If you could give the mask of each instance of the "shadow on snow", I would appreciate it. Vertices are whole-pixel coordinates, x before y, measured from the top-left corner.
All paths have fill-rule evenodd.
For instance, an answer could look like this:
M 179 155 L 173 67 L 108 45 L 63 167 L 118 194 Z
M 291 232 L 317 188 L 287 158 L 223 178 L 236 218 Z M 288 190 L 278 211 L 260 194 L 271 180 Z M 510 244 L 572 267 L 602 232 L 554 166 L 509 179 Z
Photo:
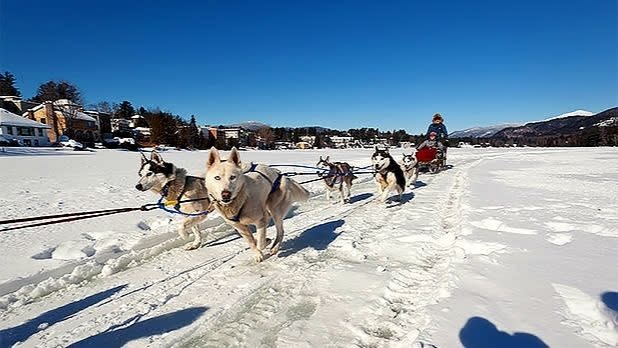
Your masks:
M 346 221 L 339 219 L 314 226 L 304 231 L 299 235 L 292 239 L 285 241 L 282 246 L 283 251 L 279 253 L 279 257 L 285 257 L 298 252 L 306 248 L 312 248 L 316 250 L 325 250 L 331 242 L 333 242 L 341 233 L 335 233 L 336 229 L 342 226 Z
M 0 331 L 0 346 L 4 347 L 8 347 L 18 342 L 23 342 L 38 331 L 41 325 L 50 326 L 68 319 L 75 314 L 108 298 L 127 287 L 126 283 L 125 285 L 115 287 L 56 308 L 42 314 L 35 318 L 15 327 L 5 329 Z
M 537 336 L 528 333 L 516 332 L 512 335 L 498 330 L 494 324 L 484 318 L 478 317 L 473 317 L 468 320 L 466 324 L 461 330 L 459 334 L 460 341 L 465 348 L 524 348 L 545 348 L 550 347 Z
M 610 309 L 616 312 L 618 312 L 618 292 L 609 291 L 602 294 L 601 297 L 602 302 Z
M 105 331 L 72 344 L 68 347 L 74 348 L 83 347 L 103 347 L 110 348 L 121 347 L 133 340 L 146 337 L 168 333 L 189 325 L 197 320 L 207 309 L 207 307 L 193 307 L 166 314 L 140 321 L 135 321 L 127 327 L 117 328 L 121 325 L 114 326 Z

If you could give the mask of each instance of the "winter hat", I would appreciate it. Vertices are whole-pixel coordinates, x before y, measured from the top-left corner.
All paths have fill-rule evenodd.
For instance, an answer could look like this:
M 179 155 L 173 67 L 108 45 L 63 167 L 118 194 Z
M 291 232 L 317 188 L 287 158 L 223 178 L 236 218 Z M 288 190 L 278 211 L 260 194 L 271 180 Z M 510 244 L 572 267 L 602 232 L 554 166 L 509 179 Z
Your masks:
M 437 136 L 437 133 L 435 131 L 431 131 L 433 132 L 430 132 L 429 136 Z
M 443 121 L 443 116 L 442 118 L 441 114 L 437 113 L 433 116 L 432 121 L 434 121 L 438 120 Z

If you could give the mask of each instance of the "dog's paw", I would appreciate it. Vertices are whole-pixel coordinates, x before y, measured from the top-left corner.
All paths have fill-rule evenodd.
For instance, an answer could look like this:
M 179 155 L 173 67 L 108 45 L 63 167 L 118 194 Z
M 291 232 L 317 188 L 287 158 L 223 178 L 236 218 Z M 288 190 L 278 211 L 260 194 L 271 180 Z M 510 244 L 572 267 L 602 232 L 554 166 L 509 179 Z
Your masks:
M 278 244 L 277 246 L 273 246 L 270 250 L 270 255 L 272 256 L 276 255 L 279 251 L 280 247 Z
M 187 251 L 194 250 L 199 248 L 201 243 L 197 243 L 191 242 L 192 243 L 187 243 L 184 247 L 185 250 Z
M 264 260 L 264 256 L 262 252 L 258 250 L 258 251 L 255 252 L 254 259 L 256 263 L 262 262 Z

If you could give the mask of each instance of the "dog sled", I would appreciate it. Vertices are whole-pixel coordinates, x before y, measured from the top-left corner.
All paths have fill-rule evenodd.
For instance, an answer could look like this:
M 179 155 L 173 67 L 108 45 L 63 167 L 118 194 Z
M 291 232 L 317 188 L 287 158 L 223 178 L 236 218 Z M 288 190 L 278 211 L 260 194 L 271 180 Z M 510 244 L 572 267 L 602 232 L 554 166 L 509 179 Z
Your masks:
M 424 172 L 429 171 L 427 172 L 435 173 L 439 172 L 444 166 L 444 153 L 437 148 L 433 147 L 424 147 L 416 152 L 416 158 L 418 162 L 419 171 Z

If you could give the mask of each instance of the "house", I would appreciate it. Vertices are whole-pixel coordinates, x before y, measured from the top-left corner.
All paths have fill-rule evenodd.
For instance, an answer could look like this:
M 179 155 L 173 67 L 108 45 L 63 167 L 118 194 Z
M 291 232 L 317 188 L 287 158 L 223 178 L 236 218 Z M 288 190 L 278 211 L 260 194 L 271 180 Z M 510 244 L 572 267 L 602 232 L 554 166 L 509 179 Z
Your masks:
M 111 125 L 111 129 L 112 133 L 131 133 L 131 121 L 121 118 L 112 118 L 110 121 Z
M 97 124 L 100 134 L 102 138 L 111 138 L 112 129 L 111 128 L 111 115 L 107 113 L 98 111 L 91 110 L 87 110 L 83 112 L 97 120 Z
M 311 149 L 312 147 L 312 145 L 307 142 L 303 141 L 296 143 L 296 147 L 299 149 Z
M 354 137 L 348 136 L 331 136 L 330 139 L 333 145 L 333 147 L 338 148 L 344 148 L 353 147 L 354 145 Z
M 15 114 L 21 114 L 26 111 L 30 108 L 36 107 L 40 103 L 31 102 L 22 100 L 20 97 L 14 96 L 0 96 L 0 107 L 6 110 Z
M 22 116 L 37 122 L 49 125 L 48 133 L 49 139 L 52 143 L 56 143 L 61 135 L 65 135 L 72 139 L 86 143 L 96 141 L 100 139 L 100 133 L 97 124 L 97 120 L 83 112 L 80 106 L 66 99 L 62 99 L 54 102 L 48 101 L 35 107 L 29 109 Z
M 24 146 L 47 146 L 52 145 L 48 136 L 48 130 L 52 127 L 20 116 L 4 109 L 0 109 L 0 136 L 6 140 L 17 143 Z

